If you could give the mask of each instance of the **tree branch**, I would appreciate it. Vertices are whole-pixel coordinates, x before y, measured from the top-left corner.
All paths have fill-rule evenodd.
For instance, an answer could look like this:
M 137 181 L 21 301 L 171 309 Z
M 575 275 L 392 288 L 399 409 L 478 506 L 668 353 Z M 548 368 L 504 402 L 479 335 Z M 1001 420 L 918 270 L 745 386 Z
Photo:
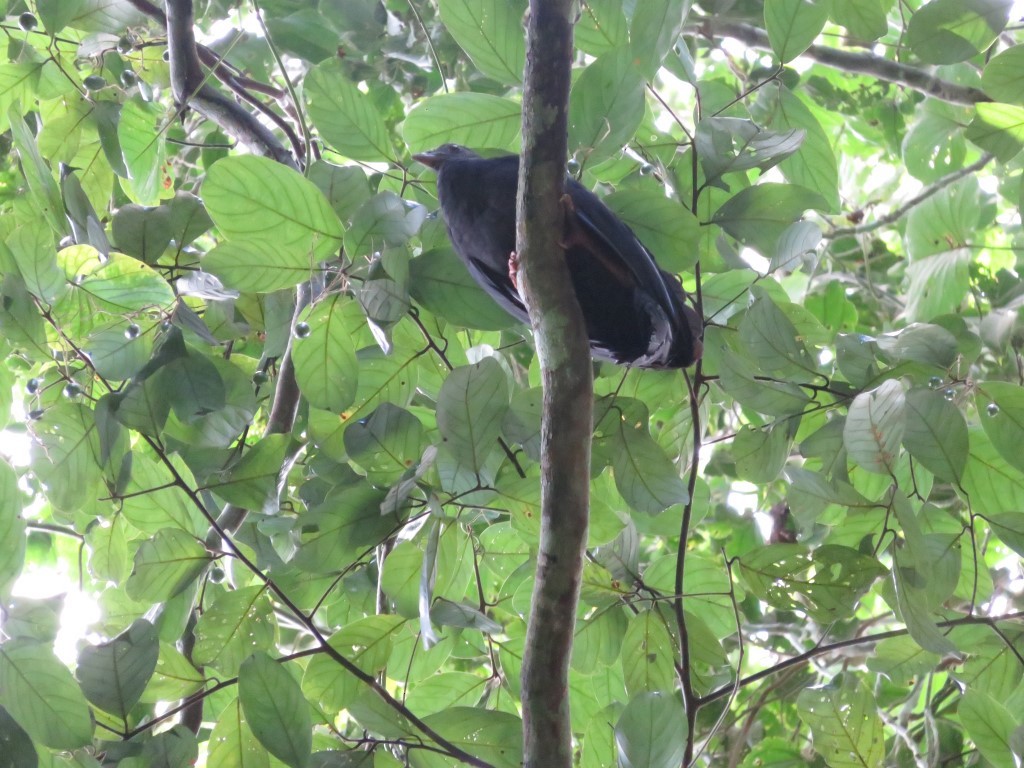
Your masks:
M 528 308 L 542 372 L 543 396 L 541 479 L 542 498 L 541 527 L 536 576 L 522 670 L 525 768 L 570 768 L 573 756 L 568 695 L 568 672 L 583 565 L 589 513 L 589 478 L 593 388 L 589 347 L 583 318 L 571 284 L 560 241 L 567 213 L 561 202 L 566 174 L 567 138 L 567 109 L 572 56 L 572 0 L 531 0 L 527 36 L 527 56 L 523 105 L 523 148 L 517 200 L 517 252 L 521 258 L 517 281 Z
M 270 131 L 240 105 L 208 85 L 200 64 L 193 29 L 194 21 L 192 0 L 166 0 L 166 18 L 172 89 L 177 104 L 191 107 L 243 144 L 253 153 L 268 157 L 292 168 L 297 168 L 297 162 L 293 156 Z
M 869 232 L 897 222 L 912 209 L 942 189 L 969 175 L 978 171 L 994 159 L 993 155 L 985 153 L 981 158 L 971 165 L 950 173 L 924 188 L 904 203 L 883 216 L 871 222 L 853 227 L 835 228 L 824 234 L 825 239 L 833 240 L 845 236 L 853 236 Z
M 907 87 L 946 102 L 967 105 L 992 101 L 982 90 L 943 80 L 922 69 L 916 68 L 869 53 L 855 52 L 813 44 L 801 55 L 821 64 L 846 72 L 860 74 Z M 709 16 L 700 19 L 697 31 L 710 37 L 723 36 L 738 40 L 750 47 L 762 50 L 772 50 L 766 31 L 751 25 Z

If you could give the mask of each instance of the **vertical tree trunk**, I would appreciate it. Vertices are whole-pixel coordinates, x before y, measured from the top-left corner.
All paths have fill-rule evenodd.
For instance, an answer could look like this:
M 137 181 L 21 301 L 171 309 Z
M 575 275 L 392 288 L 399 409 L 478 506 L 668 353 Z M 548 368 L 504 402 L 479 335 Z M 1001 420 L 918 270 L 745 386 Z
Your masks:
M 542 426 L 542 521 L 536 578 L 523 663 L 524 764 L 529 768 L 569 768 L 573 762 L 568 697 L 568 674 L 588 523 L 590 444 L 592 429 L 592 368 L 584 323 L 569 277 L 560 241 L 566 214 L 560 202 L 564 188 L 567 146 L 567 111 L 572 55 L 572 0 L 530 0 L 523 114 L 523 147 L 517 203 L 517 251 L 520 257 L 519 283 L 529 310 L 541 367 L 544 392 Z

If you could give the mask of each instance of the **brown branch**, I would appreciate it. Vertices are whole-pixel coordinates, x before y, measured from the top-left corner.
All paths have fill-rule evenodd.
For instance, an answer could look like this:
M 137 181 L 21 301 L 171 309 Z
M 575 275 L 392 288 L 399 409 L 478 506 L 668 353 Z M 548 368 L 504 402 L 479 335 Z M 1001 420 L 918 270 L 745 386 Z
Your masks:
M 992 154 L 984 153 L 981 158 L 971 165 L 950 173 L 924 188 L 904 203 L 883 216 L 871 222 L 854 227 L 838 228 L 833 229 L 823 235 L 825 239 L 833 240 L 845 236 L 853 236 L 869 232 L 894 223 L 898 221 L 916 206 L 946 187 L 967 176 L 980 170 L 995 158 Z
M 593 390 L 592 369 L 586 331 L 560 243 L 566 213 L 561 203 L 566 175 L 567 139 L 567 109 L 573 46 L 572 23 L 574 0 L 530 0 L 523 106 L 523 149 L 517 199 L 518 284 L 528 308 L 542 373 L 543 397 L 541 475 L 541 527 L 537 567 L 522 668 L 522 697 L 525 768 L 571 768 L 573 755 L 569 707 L 568 671 L 583 567 L 589 512 L 589 477 Z
M 193 29 L 194 21 L 192 0 L 166 0 L 166 18 L 172 89 L 175 99 L 182 107 L 189 106 L 214 123 L 254 153 L 271 158 L 293 168 L 298 167 L 295 158 L 271 132 L 238 103 L 220 93 L 208 84 L 200 63 Z
M 851 638 L 826 645 L 820 645 L 765 669 L 708 693 L 700 699 L 700 704 L 704 705 L 727 696 L 735 690 L 771 676 L 790 668 L 807 662 L 814 658 L 828 654 L 834 651 L 857 646 L 876 643 L 886 639 L 905 636 L 910 633 L 906 628 L 877 633 L 872 635 Z M 1005 636 L 996 629 L 999 622 L 1024 620 L 1024 610 L 1013 613 L 989 617 L 981 616 L 966 616 L 961 618 L 936 622 L 936 626 L 950 628 L 969 625 L 985 625 L 990 627 L 1005 640 Z
M 869 53 L 856 52 L 813 44 L 801 55 L 823 65 L 846 72 L 860 74 L 907 87 L 943 101 L 957 104 L 970 105 L 993 100 L 979 89 L 961 85 L 936 77 L 925 70 L 900 63 Z M 772 50 L 766 31 L 754 26 L 709 16 L 698 19 L 698 28 L 690 30 L 710 37 L 717 36 L 731 37 L 750 47 L 768 51 Z

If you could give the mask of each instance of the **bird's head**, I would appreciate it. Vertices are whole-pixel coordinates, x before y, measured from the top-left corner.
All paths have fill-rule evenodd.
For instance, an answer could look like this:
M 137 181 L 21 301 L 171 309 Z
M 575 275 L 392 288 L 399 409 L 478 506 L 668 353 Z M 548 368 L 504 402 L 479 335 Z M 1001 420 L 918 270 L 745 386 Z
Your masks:
M 444 163 L 450 160 L 469 159 L 480 158 L 478 154 L 467 148 L 457 144 L 447 143 L 427 152 L 413 154 L 413 159 L 430 168 L 438 171 Z

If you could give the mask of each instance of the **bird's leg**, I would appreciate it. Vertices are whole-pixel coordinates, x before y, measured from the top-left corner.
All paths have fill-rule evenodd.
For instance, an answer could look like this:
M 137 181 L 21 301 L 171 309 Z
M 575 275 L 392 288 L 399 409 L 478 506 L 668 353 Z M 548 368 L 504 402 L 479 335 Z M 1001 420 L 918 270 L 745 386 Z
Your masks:
M 518 292 L 518 271 L 520 264 L 518 253 L 515 251 L 511 251 L 508 261 L 508 275 L 514 289 Z

